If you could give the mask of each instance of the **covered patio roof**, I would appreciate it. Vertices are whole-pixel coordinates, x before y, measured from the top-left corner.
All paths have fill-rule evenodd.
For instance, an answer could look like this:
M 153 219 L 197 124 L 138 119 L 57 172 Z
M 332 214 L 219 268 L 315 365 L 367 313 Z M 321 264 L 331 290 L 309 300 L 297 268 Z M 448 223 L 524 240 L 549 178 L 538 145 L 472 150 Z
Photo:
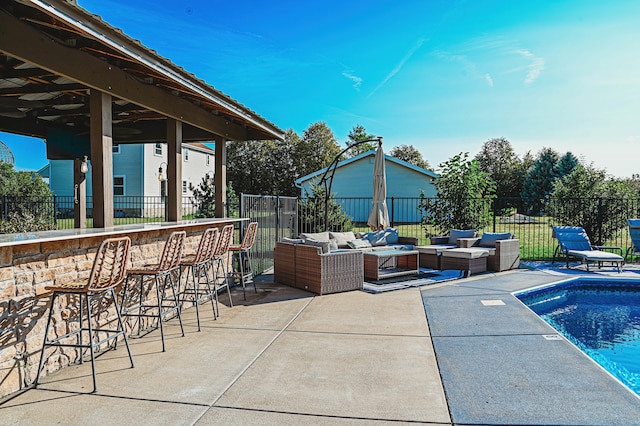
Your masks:
M 216 135 L 232 140 L 261 140 L 282 138 L 283 132 L 267 120 L 125 34 L 72 2 L 57 0 L 0 0 L 0 130 L 25 135 L 46 138 L 48 127 L 57 127 L 81 136 L 89 134 L 89 90 L 95 89 L 113 96 L 113 134 L 119 143 L 136 142 L 155 142 L 166 139 L 164 120 L 168 117 L 184 122 L 183 141 L 209 141 Z
M 108 226 L 112 173 L 110 155 L 112 143 L 146 143 L 167 142 L 169 147 L 169 178 L 173 178 L 177 188 L 169 188 L 170 220 L 178 220 L 178 209 L 180 205 L 181 147 L 182 142 L 216 141 L 216 172 L 217 204 L 223 213 L 226 182 L 224 142 L 233 141 L 283 139 L 283 131 L 256 113 L 125 34 L 77 5 L 75 1 L 55 0 L 0 0 L 0 131 L 46 139 L 48 159 L 78 159 L 88 155 L 94 165 L 94 196 L 104 194 L 104 209 L 94 201 L 94 226 L 96 226 L 96 207 L 103 210 L 104 220 L 98 215 L 98 225 Z M 96 177 L 96 165 L 101 176 Z

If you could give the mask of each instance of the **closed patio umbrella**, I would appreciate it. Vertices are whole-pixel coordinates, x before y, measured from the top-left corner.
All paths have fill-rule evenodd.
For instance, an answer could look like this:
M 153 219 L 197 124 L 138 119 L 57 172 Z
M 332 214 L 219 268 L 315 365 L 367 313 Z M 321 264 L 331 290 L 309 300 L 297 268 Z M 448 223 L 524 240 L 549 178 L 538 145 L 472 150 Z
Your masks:
M 379 230 L 387 228 L 390 224 L 387 206 L 386 203 L 386 183 L 385 160 L 381 141 L 379 141 L 375 157 L 373 187 L 373 205 L 367 222 L 372 230 Z

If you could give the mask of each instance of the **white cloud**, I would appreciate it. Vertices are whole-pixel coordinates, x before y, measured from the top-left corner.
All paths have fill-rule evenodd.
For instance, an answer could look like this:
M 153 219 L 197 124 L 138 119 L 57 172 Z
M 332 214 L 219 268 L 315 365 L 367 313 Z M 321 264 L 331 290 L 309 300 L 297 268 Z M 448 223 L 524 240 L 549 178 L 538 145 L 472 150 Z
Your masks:
M 392 78 L 399 72 L 406 63 L 415 53 L 423 44 L 427 39 L 424 37 L 420 37 L 414 45 L 401 60 L 394 68 L 372 92 L 367 96 L 371 96 L 381 88 Z
M 353 70 L 346 70 L 342 72 L 342 75 L 353 82 L 353 87 L 356 91 L 360 91 L 360 88 L 362 84 L 363 80 L 362 78 L 352 74 Z
M 485 79 L 487 83 L 490 87 L 493 87 L 494 85 L 493 80 L 490 74 L 488 73 L 485 74 Z
M 535 82 L 544 68 L 545 64 L 544 58 L 538 57 L 529 51 L 525 49 L 521 49 L 516 52 L 531 61 L 528 67 L 528 71 L 524 81 L 525 84 L 531 84 Z

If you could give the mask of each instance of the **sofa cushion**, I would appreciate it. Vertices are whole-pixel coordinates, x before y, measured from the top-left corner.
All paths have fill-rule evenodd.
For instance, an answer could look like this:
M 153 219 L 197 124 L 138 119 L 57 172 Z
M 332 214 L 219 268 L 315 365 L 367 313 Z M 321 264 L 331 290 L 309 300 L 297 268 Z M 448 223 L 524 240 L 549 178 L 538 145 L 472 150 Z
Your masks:
M 363 239 L 353 239 L 353 240 L 347 242 L 349 248 L 355 249 L 359 249 L 368 248 L 372 247 L 371 243 L 367 240 Z
M 350 231 L 348 232 L 329 232 L 329 239 L 335 239 L 339 248 L 348 248 L 348 242 L 356 239 L 356 235 Z
M 329 251 L 332 252 L 336 251 L 340 248 L 336 239 L 330 238 L 329 241 Z
M 305 241 L 303 239 L 299 238 L 300 239 L 295 239 L 291 238 L 283 237 L 281 241 L 281 242 L 285 243 L 294 244 L 301 244 Z
M 496 241 L 503 240 L 511 239 L 512 234 L 508 232 L 504 233 L 483 233 L 478 245 L 482 247 L 496 247 Z
M 330 245 L 329 240 L 324 241 L 311 238 L 306 238 L 304 244 L 307 245 L 311 246 L 320 247 L 322 253 L 329 253 L 330 251 Z
M 477 231 L 472 229 L 466 230 L 462 230 L 452 229 L 449 234 L 449 238 L 448 243 L 451 244 L 457 244 L 457 240 L 460 238 L 471 238 L 476 237 Z
M 325 232 L 315 233 L 301 233 L 299 237 L 305 240 L 309 238 L 316 240 L 323 241 L 328 241 L 330 238 L 329 233 L 330 232 L 326 231 Z
M 459 258 L 468 259 L 475 259 L 489 256 L 489 250 L 478 248 L 455 248 L 453 249 L 445 250 L 441 253 L 443 257 Z

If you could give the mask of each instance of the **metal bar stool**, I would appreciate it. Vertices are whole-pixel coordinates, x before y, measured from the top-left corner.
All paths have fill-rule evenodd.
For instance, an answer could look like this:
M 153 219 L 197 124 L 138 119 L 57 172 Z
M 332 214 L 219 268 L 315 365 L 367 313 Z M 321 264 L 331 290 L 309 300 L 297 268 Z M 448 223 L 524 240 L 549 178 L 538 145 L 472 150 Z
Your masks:
M 183 338 L 184 330 L 181 315 L 180 303 L 178 299 L 180 272 L 180 265 L 186 237 L 186 231 L 178 231 L 171 233 L 164 247 L 160 260 L 158 264 L 145 265 L 140 268 L 129 270 L 123 291 L 121 307 L 123 316 L 129 316 L 138 317 L 138 335 L 142 332 L 142 318 L 157 318 L 161 333 L 162 351 L 166 351 L 165 342 L 163 320 L 175 311 L 179 321 Z M 144 286 L 145 278 L 152 279 L 156 294 L 156 300 L 144 300 L 145 291 Z M 133 298 L 134 294 L 128 294 L 133 291 L 138 291 L 137 295 L 139 299 L 137 304 L 127 306 L 125 302 Z M 136 290 L 130 289 L 130 279 L 138 276 L 140 287 Z M 157 314 L 147 314 L 148 309 L 157 309 Z M 171 294 L 167 295 L 169 289 Z
M 229 251 L 231 251 L 233 258 L 237 258 L 238 264 L 238 270 L 233 272 L 233 274 L 238 276 L 243 289 L 244 300 L 246 300 L 246 284 L 253 282 L 254 290 L 257 294 L 257 289 L 253 278 L 254 276 L 251 262 L 250 251 L 255 241 L 258 226 L 258 222 L 250 222 L 245 230 L 245 232 L 241 244 L 233 244 L 229 246 Z
M 226 263 L 230 244 L 233 238 L 234 225 L 230 224 L 223 227 L 218 240 L 218 243 L 213 253 L 210 264 L 211 266 L 214 284 L 214 289 L 216 300 L 216 307 L 219 315 L 218 292 L 226 287 L 231 308 L 233 307 L 233 303 L 227 279 L 226 267 Z M 223 280 L 221 284 L 219 284 L 219 276 L 218 271 L 222 268 L 222 276 Z
M 97 392 L 97 386 L 95 360 L 95 352 L 104 344 L 123 335 L 132 369 L 134 364 L 117 301 L 114 288 L 125 281 L 131 240 L 127 237 L 105 239 L 99 246 L 88 280 L 56 285 L 46 286 L 45 289 L 53 292 L 51 300 L 51 308 L 49 312 L 43 345 L 36 378 L 34 384 L 37 388 L 45 357 L 45 351 L 47 347 L 72 347 L 80 349 L 79 359 L 80 363 L 84 362 L 83 348 L 88 348 L 91 356 L 93 383 L 93 393 Z M 56 298 L 64 294 L 79 295 L 79 328 L 49 341 L 48 337 Z M 117 316 L 117 329 L 99 328 L 98 320 L 101 313 L 110 306 L 103 301 L 106 297 L 111 297 Z M 83 314 L 84 306 L 83 299 L 86 303 L 87 319 L 87 328 L 83 327 L 84 319 Z M 68 337 L 77 336 L 77 344 L 67 343 Z M 83 332 L 88 332 L 89 339 L 88 343 L 83 343 Z M 96 329 L 92 325 L 92 316 L 96 322 Z M 99 333 L 106 333 L 106 337 L 100 338 Z
M 200 323 L 199 304 L 208 299 L 210 299 L 215 320 L 217 317 L 214 292 L 209 279 L 208 269 L 216 245 L 217 245 L 220 233 L 218 228 L 210 228 L 205 230 L 201 238 L 195 254 L 189 254 L 184 256 L 180 261 L 180 265 L 182 270 L 186 269 L 185 286 L 180 295 L 180 300 L 182 304 L 188 295 L 195 305 L 197 318 L 198 331 L 201 330 Z

